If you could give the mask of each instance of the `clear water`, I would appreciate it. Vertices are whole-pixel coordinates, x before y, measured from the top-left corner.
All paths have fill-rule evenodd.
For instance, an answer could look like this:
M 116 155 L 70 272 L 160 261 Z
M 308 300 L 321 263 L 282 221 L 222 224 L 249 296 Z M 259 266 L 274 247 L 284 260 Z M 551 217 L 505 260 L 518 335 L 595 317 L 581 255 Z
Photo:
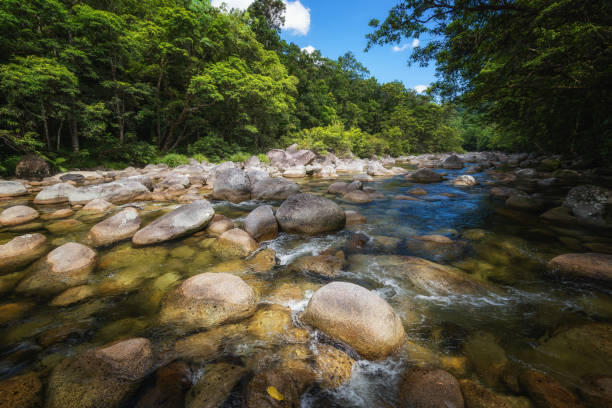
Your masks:
M 50 297 L 23 297 L 10 290 L 27 270 L 0 275 L 0 304 L 17 303 L 31 304 L 25 314 L 0 325 L 0 379 L 35 369 L 44 380 L 56 364 L 65 357 L 117 339 L 144 336 L 154 341 L 160 366 L 173 358 L 168 351 L 176 341 L 190 334 L 157 324 L 158 304 L 167 290 L 186 278 L 206 271 L 223 271 L 238 274 L 257 291 L 263 308 L 274 302 L 289 307 L 293 324 L 309 333 L 303 345 L 315 354 L 317 344 L 328 339 L 299 322 L 299 316 L 313 292 L 327 281 L 288 271 L 286 266 L 300 256 L 344 249 L 349 265 L 336 279 L 356 283 L 373 290 L 389 302 L 404 321 L 408 343 L 399 353 L 383 361 L 357 360 L 350 381 L 333 391 L 316 387 L 301 397 L 303 407 L 347 407 L 396 406 L 398 378 L 406 367 L 414 364 L 441 367 L 461 378 L 475 378 L 501 393 L 523 393 L 512 384 L 523 368 L 538 368 L 573 389 L 581 388 L 585 374 L 612 375 L 611 354 L 590 355 L 588 342 L 563 345 L 546 342 L 565 328 L 594 322 L 612 323 L 612 290 L 600 284 L 550 278 L 546 273 L 545 262 L 560 253 L 587 252 L 583 245 L 590 242 L 612 245 L 612 237 L 604 233 L 543 222 L 531 214 L 499 212 L 504 203 L 489 198 L 486 174 L 476 174 L 481 186 L 458 189 L 448 182 L 425 185 L 412 184 L 400 176 L 368 183 L 387 197 L 367 204 L 349 204 L 329 195 L 346 209 L 358 210 L 369 222 L 327 236 L 309 237 L 283 234 L 261 246 L 275 249 L 280 264 L 271 272 L 259 273 L 249 270 L 244 262 L 217 260 L 207 248 L 208 237 L 200 234 L 154 247 L 135 249 L 129 242 L 98 250 L 98 264 L 91 285 L 96 288 L 97 295 L 72 306 L 59 308 L 49 307 Z M 399 268 L 383 256 L 411 255 L 458 267 L 489 288 L 485 293 L 470 295 L 427 293 L 413 286 Z M 260 369 L 296 342 L 254 336 L 248 331 L 226 337 L 218 353 L 202 361 L 190 361 L 203 372 L 209 362 L 230 361 Z M 57 221 L 45 221 L 32 229 L 43 231 L 55 246 L 72 241 L 83 242 L 90 227 L 102 217 L 76 213 L 71 219 L 79 220 L 64 231 L 49 232 L 45 227 Z M 461 243 L 450 250 L 443 247 L 415 245 L 412 236 L 439 233 Z M 240 222 L 259 202 L 248 202 L 237 205 L 216 202 L 215 210 Z M 486 369 L 489 348 L 503 351 L 505 362 L 504 378 L 493 381 Z M 137 203 L 145 223 L 175 207 L 174 203 Z M 300 180 L 303 190 L 323 194 L 332 180 Z M 405 201 L 392 198 L 418 186 L 428 191 L 421 201 Z M 363 248 L 354 248 L 350 242 L 356 232 L 367 235 L 371 241 Z M 290 283 L 299 295 L 279 300 L 276 290 Z M 242 390 L 238 386 L 225 405 L 239 406 Z M 481 239 L 466 239 L 465 230 L 484 229 Z M 0 231 L 0 244 L 24 232 Z M 25 199 L 0 202 L 0 209 L 29 201 Z M 484 332 L 489 343 L 476 343 L 473 339 Z M 543 191 L 554 199 L 560 197 L 560 191 Z M 43 213 L 63 207 L 37 207 Z M 609 349 L 612 339 L 600 340 Z

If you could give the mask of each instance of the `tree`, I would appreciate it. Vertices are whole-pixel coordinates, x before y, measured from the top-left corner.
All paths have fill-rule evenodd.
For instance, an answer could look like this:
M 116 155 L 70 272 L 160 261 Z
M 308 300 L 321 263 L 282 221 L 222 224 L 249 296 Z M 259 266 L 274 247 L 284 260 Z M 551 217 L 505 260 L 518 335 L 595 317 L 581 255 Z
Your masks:
M 368 35 L 368 46 L 398 42 L 403 38 L 418 38 L 424 35 L 433 39 L 427 45 L 413 49 L 410 61 L 425 64 L 435 60 L 439 79 L 434 89 L 446 100 L 460 101 L 471 111 L 484 113 L 489 122 L 496 123 L 501 131 L 514 135 L 514 145 L 527 148 L 534 145 L 544 149 L 571 152 L 593 152 L 592 146 L 598 146 L 600 155 L 612 154 L 612 73 L 609 69 L 612 65 L 612 3 L 604 0 L 478 0 L 404 0 L 392 9 L 384 22 L 371 21 L 375 31 Z

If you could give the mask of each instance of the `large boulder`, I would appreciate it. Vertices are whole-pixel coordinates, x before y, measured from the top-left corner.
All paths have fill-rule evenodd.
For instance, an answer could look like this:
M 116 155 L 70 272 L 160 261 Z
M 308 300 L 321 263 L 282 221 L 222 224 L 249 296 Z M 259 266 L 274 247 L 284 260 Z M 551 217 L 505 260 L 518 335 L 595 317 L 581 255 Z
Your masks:
M 137 209 L 130 207 L 123 210 L 109 218 L 93 226 L 88 234 L 88 238 L 94 247 L 105 246 L 126 239 L 130 238 L 139 230 L 141 221 Z
M 263 205 L 258 207 L 249 213 L 244 222 L 244 230 L 248 233 L 256 240 L 260 242 L 273 239 L 278 235 L 278 224 L 275 216 L 273 207 L 269 205 Z
M 346 217 L 344 211 L 334 202 L 326 198 L 312 194 L 305 193 L 293 195 L 283 202 L 277 210 L 276 215 L 277 220 L 282 230 L 286 232 L 306 234 L 318 234 L 336 231 L 344 228 L 346 221 Z
M 362 356 L 369 359 L 376 359 L 383 358 L 394 352 L 403 344 L 405 334 L 403 326 L 399 317 L 387 302 L 374 293 L 360 286 L 345 282 L 332 282 L 317 290 L 310 300 L 302 318 L 304 322 L 321 330 L 334 339 L 344 342 L 355 349 Z
M 399 400 L 401 408 L 464 408 L 464 402 L 459 382 L 454 376 L 447 372 L 439 369 L 412 368 L 404 373 L 400 385 Z
M 50 168 L 47 162 L 41 157 L 37 155 L 33 154 L 29 154 L 22 157 L 18 163 L 15 169 L 15 174 L 18 178 L 27 179 L 41 179 L 50 175 Z
M 548 268 L 552 271 L 563 275 L 567 275 L 580 278 L 586 278 L 612 282 L 612 255 L 608 254 L 594 253 L 573 253 L 556 256 L 548 264 Z
M 129 181 L 122 180 L 99 185 L 87 186 L 78 188 L 68 193 L 68 199 L 72 205 L 83 205 L 95 199 L 103 199 L 114 204 L 128 202 L 140 195 L 144 193 L 149 193 L 147 187 L 136 181 Z
M 28 193 L 28 190 L 24 186 L 24 185 L 18 182 L 12 181 L 0 181 L 0 198 L 12 197 L 24 195 Z
M 16 206 L 10 207 L 1 212 L 0 213 L 0 227 L 5 226 L 14 226 L 30 222 L 38 218 L 39 214 L 37 211 L 30 207 L 22 205 L 18 205 Z
M 38 233 L 33 234 L 28 234 L 16 237 L 4 245 L 0 245 L 0 272 L 7 272 L 19 269 L 26 266 L 35 260 L 40 258 L 48 249 L 48 245 L 46 237 Z
M 252 199 L 265 201 L 270 200 L 276 201 L 280 200 L 284 200 L 291 196 L 300 192 L 300 187 L 294 182 L 281 178 L 265 178 L 253 184 L 251 193 Z
M 224 200 L 236 203 L 249 200 L 251 197 L 251 184 L 249 179 L 245 172 L 237 168 L 228 168 L 217 173 L 214 183 L 213 192 L 213 198 L 220 200 Z
M 34 203 L 42 205 L 45 204 L 53 204 L 64 203 L 69 201 L 69 194 L 77 189 L 71 183 L 58 183 L 53 185 L 43 188 L 37 195 L 34 199 Z
M 133 338 L 109 344 L 66 359 L 56 366 L 50 377 L 47 392 L 48 397 L 45 406 L 49 408 L 117 408 L 123 406 L 136 391 L 141 381 L 150 371 L 153 365 L 153 354 L 150 341 L 144 338 Z
M 187 327 L 203 329 L 226 323 L 239 321 L 251 315 L 255 312 L 257 298 L 252 288 L 237 276 L 226 273 L 205 273 L 191 277 L 169 292 L 164 299 L 160 313 L 160 323 L 165 324 L 172 324 Z
M 612 191 L 604 188 L 592 185 L 583 185 L 571 189 L 568 193 L 564 202 L 565 206 L 571 209 L 572 213 L 578 218 L 578 220 L 587 224 L 598 226 L 605 226 L 611 222 L 612 214 L 610 210 L 612 203 Z
M 18 285 L 16 291 L 21 293 L 32 294 L 53 294 L 61 292 L 66 289 L 74 286 L 81 285 L 87 282 L 96 264 L 96 253 L 90 248 L 84 245 L 74 242 L 70 242 L 57 248 L 52 251 L 45 257 L 32 266 L 28 274 Z
M 157 219 L 140 230 L 133 236 L 132 242 L 137 245 L 146 245 L 155 244 L 177 238 L 199 230 L 207 226 L 215 214 L 212 206 L 207 200 L 197 200 L 190 204 L 184 205 L 168 213 Z
M 406 178 L 412 181 L 419 183 L 433 183 L 443 181 L 443 176 L 428 168 L 421 168 L 413 173 L 406 176 Z
M 463 161 L 456 155 L 452 155 L 448 157 L 442 162 L 442 167 L 445 169 L 460 169 L 464 168 L 465 165 Z

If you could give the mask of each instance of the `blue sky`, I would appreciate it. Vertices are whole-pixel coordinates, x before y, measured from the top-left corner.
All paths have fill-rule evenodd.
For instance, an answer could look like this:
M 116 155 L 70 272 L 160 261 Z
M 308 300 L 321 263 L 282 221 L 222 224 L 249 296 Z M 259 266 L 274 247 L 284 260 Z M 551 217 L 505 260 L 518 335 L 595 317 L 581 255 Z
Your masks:
M 323 56 L 335 59 L 348 51 L 352 51 L 360 62 L 368 68 L 372 75 L 382 82 L 401 80 L 407 88 L 416 88 L 420 91 L 427 85 L 435 80 L 433 64 L 424 68 L 417 65 L 408 66 L 407 62 L 411 47 L 417 43 L 412 39 L 405 39 L 400 45 L 388 45 L 373 48 L 367 52 L 363 52 L 367 42 L 365 36 L 372 29 L 367 25 L 372 18 L 384 19 L 391 8 L 396 4 L 398 0 L 284 0 L 287 6 L 286 26 L 281 35 L 286 41 L 295 43 L 302 48 L 311 46 L 320 51 Z M 231 7 L 244 8 L 253 0 L 211 0 L 214 6 L 224 2 Z

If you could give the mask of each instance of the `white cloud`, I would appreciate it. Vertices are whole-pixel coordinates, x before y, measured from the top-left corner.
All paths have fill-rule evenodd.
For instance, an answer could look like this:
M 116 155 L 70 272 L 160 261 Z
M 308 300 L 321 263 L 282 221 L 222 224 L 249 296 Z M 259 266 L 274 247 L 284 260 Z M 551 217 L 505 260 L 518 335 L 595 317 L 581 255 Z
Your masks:
M 420 94 L 425 92 L 429 87 L 428 85 L 416 85 L 416 86 L 412 88 L 418 93 Z
M 237 9 L 244 10 L 255 0 L 212 0 L 211 4 L 215 7 L 220 7 L 224 4 L 228 5 L 228 9 Z
M 310 28 L 310 9 L 303 6 L 299 0 L 293 1 L 295 2 L 284 1 L 286 7 L 285 20 L 285 24 L 283 25 L 283 29 L 287 30 L 293 34 L 298 35 L 306 35 Z
M 394 52 L 402 52 L 410 48 L 414 48 L 419 46 L 420 43 L 418 39 L 414 38 L 411 44 L 404 44 L 400 46 L 396 45 L 392 48 Z
M 306 52 L 307 54 L 311 54 L 317 49 L 314 46 L 310 45 L 307 46 L 302 48 L 301 49 L 302 52 Z
M 283 0 L 286 6 L 285 19 L 285 23 L 282 28 L 295 35 L 305 35 L 309 32 L 310 26 L 310 9 L 305 7 L 299 0 L 291 1 Z M 226 4 L 228 9 L 236 9 L 245 10 L 255 0 L 212 0 L 211 4 L 215 7 L 220 7 L 224 4 Z

